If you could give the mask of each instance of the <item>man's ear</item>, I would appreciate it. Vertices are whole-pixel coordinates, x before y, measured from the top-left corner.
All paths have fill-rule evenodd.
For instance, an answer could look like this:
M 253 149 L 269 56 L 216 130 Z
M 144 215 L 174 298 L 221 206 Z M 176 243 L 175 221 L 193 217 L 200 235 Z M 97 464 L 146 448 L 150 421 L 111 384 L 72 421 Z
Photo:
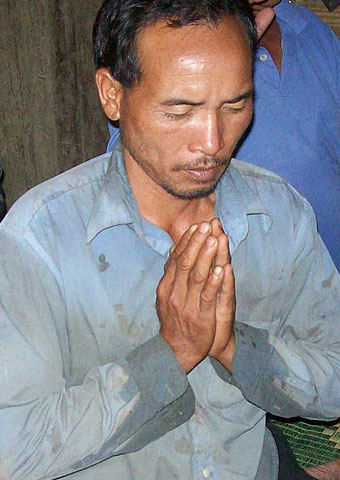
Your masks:
M 103 107 L 105 113 L 109 119 L 115 121 L 119 120 L 120 116 L 120 110 L 123 91 L 123 86 L 119 81 L 115 80 L 107 68 L 100 68 L 96 71 L 95 78 L 96 84 L 98 89 L 100 100 Z

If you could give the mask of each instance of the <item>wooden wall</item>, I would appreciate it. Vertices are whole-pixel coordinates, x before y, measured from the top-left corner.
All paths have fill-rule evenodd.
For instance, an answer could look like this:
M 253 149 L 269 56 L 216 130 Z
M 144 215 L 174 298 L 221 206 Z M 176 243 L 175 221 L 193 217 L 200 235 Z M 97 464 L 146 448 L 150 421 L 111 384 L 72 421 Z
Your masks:
M 102 0 L 73 1 L 65 0 L 0 0 L 1 4 L 0 16 L 1 36 L 1 74 L 0 161 L 5 171 L 4 186 L 7 204 L 11 205 L 15 199 L 32 186 L 56 174 L 104 151 L 107 137 L 106 124 L 98 101 L 93 78 L 94 68 L 92 59 L 91 38 L 92 24 Z
M 5 170 L 4 187 L 9 205 L 30 187 L 105 150 L 107 135 L 106 123 L 100 107 L 93 79 L 94 70 L 92 61 L 91 38 L 92 24 L 102 0 L 19 0 L 0 0 L 0 16 L 1 38 L 0 51 L 2 62 L 1 67 L 0 160 Z M 320 0 L 296 0 L 301 4 L 311 8 L 340 35 L 340 6 L 330 14 Z

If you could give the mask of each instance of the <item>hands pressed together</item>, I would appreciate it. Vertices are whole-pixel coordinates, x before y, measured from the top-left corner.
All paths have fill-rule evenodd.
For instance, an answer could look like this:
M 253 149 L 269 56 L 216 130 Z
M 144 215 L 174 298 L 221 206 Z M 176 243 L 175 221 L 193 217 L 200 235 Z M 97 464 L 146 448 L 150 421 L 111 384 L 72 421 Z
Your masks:
M 162 278 L 157 289 L 157 310 L 160 323 L 160 332 L 171 347 L 184 370 L 188 373 L 201 361 L 209 355 L 217 359 L 230 371 L 234 352 L 234 341 L 233 324 L 235 312 L 235 284 L 228 243 L 228 237 L 224 233 L 218 219 L 214 218 L 211 222 L 204 222 L 190 227 L 183 235 L 177 245 L 173 246 Z

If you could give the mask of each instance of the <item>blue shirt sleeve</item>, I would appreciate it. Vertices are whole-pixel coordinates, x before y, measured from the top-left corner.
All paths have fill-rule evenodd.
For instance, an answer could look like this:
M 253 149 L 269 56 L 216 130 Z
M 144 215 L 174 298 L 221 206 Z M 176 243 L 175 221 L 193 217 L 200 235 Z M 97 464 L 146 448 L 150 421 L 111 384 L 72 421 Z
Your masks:
M 186 376 L 169 347 L 161 335 L 156 335 L 119 361 L 94 366 L 79 385 L 67 385 L 67 310 L 63 297 L 63 286 L 58 275 L 58 268 L 45 254 L 37 242 L 34 248 L 27 239 L 18 239 L 2 230 L 0 237 L 0 245 L 2 260 L 0 272 L 0 356 L 1 360 L 0 381 L 0 470 L 2 480 L 24 480 L 53 479 L 87 467 L 114 455 L 124 454 L 138 450 L 189 419 L 194 410 L 194 397 Z M 84 350 L 84 360 L 87 354 Z
M 305 208 L 295 233 L 296 243 L 291 249 L 295 260 L 291 276 L 291 282 L 284 311 L 277 330 L 267 330 L 241 323 L 236 323 L 236 351 L 233 364 L 233 374 L 234 380 L 246 398 L 266 411 L 282 417 L 299 416 L 312 419 L 329 420 L 338 418 L 340 413 L 339 404 L 339 383 L 340 373 L 339 362 L 340 348 L 339 317 L 340 291 L 340 278 L 316 230 L 315 218 L 309 204 L 305 201 Z

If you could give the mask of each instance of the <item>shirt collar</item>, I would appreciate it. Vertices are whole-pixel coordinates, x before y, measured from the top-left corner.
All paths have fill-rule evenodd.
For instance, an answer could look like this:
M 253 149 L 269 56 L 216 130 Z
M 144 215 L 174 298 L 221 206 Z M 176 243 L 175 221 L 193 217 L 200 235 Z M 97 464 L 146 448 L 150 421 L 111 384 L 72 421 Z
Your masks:
M 282 0 L 278 5 L 274 7 L 275 14 L 280 25 L 284 23 L 294 31 L 298 34 L 304 29 L 309 22 L 308 17 L 305 13 L 303 9 L 287 0 Z
M 87 244 L 100 232 L 105 229 L 118 225 L 133 224 L 137 234 L 144 240 L 144 236 L 141 219 L 135 198 L 131 188 L 126 174 L 122 151 L 122 145 L 119 138 L 112 153 L 108 167 L 99 196 L 95 200 L 93 208 L 87 228 Z
M 142 221 L 135 198 L 127 178 L 123 157 L 121 140 L 118 140 L 110 160 L 100 193 L 94 203 L 87 229 L 87 240 L 88 244 L 101 230 L 118 225 L 133 224 L 137 235 L 146 242 Z M 216 188 L 216 214 L 221 220 L 224 229 L 230 237 L 230 244 L 232 253 L 248 233 L 248 224 L 247 215 L 263 215 L 262 223 L 265 234 L 271 226 L 271 218 L 257 195 L 251 189 L 237 168 L 237 160 L 232 161 Z
M 220 219 L 224 229 L 229 237 L 231 253 L 233 253 L 239 244 L 244 240 L 247 235 L 249 226 L 247 216 L 252 215 L 261 215 L 262 227 L 265 235 L 272 225 L 272 221 L 271 217 L 258 196 L 250 187 L 240 172 L 237 167 L 238 161 L 233 159 L 226 172 L 223 176 L 217 188 L 217 197 L 216 214 Z

